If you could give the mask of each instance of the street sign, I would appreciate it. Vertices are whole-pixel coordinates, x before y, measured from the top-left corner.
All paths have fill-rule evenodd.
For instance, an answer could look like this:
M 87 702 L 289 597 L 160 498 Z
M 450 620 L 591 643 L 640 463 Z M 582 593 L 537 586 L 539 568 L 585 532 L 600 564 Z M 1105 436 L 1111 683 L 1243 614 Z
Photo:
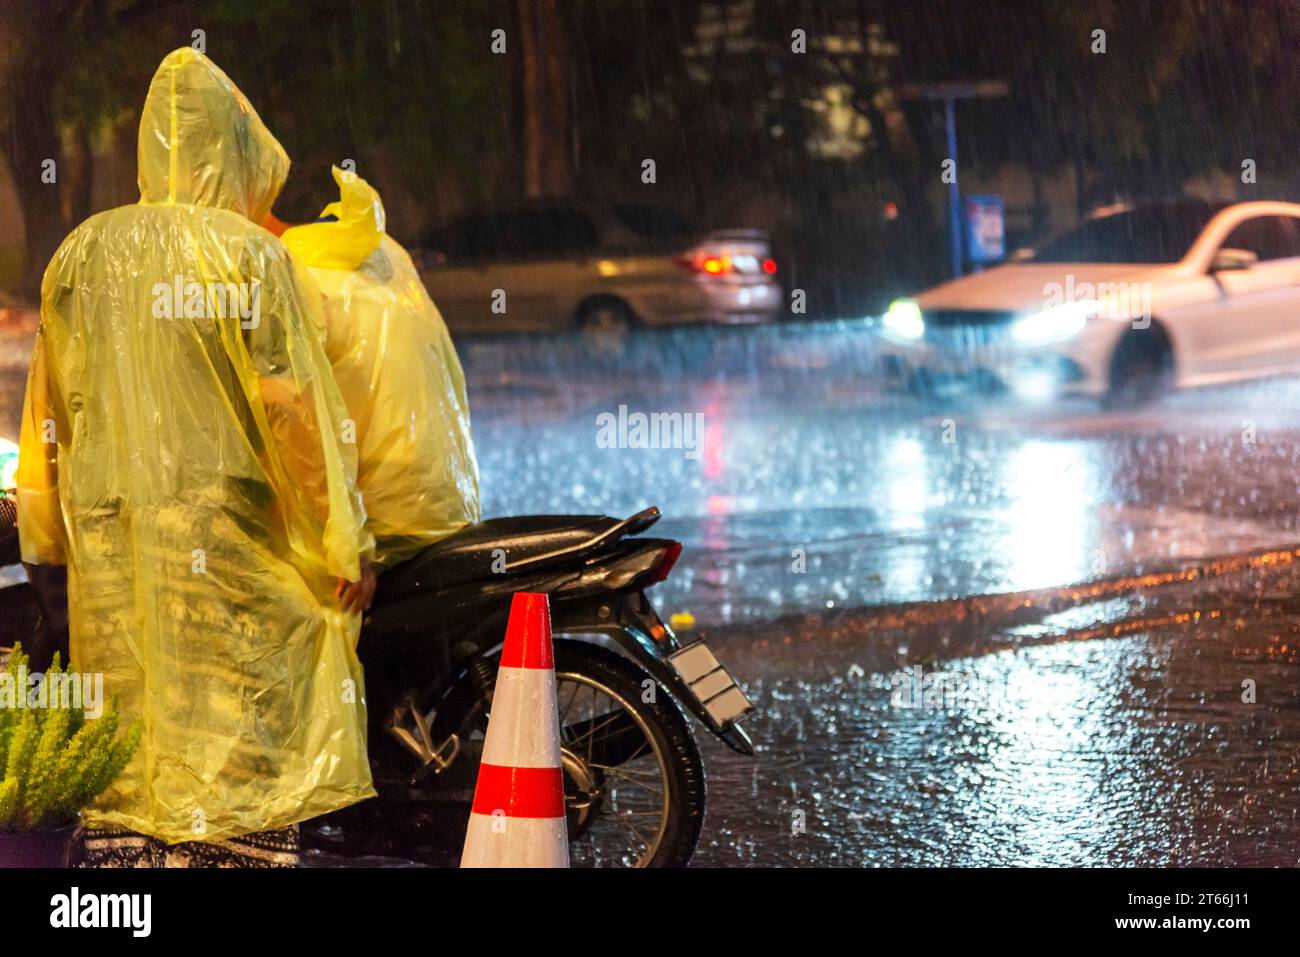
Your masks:
M 1005 256 L 1004 207 L 1002 197 L 994 195 L 969 195 L 963 197 L 966 231 L 966 248 L 969 261 L 975 265 L 1001 261 Z

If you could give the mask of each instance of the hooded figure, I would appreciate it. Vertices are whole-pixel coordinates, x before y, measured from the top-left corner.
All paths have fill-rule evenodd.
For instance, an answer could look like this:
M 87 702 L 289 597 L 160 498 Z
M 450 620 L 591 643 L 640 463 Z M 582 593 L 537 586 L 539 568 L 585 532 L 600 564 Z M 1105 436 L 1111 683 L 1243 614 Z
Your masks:
M 88 828 L 128 828 L 169 842 L 219 840 L 289 825 L 374 795 L 367 761 L 362 673 L 355 652 L 360 617 L 343 612 L 333 600 L 336 579 L 358 580 L 360 560 L 371 550 L 355 480 L 355 448 L 342 438 L 346 412 L 322 347 L 320 298 L 277 239 L 258 226 L 287 177 L 289 158 L 230 79 L 201 53 L 185 47 L 168 55 L 153 78 L 143 110 L 138 147 L 140 203 L 95 215 L 67 237 L 43 276 L 41 321 L 23 415 L 19 475 L 20 536 L 24 562 L 68 565 L 71 660 L 78 671 L 103 675 L 104 695 L 118 698 L 124 717 L 143 719 L 142 745 L 122 777 L 82 817 Z
M 478 477 L 462 368 L 444 323 L 404 248 L 385 234 L 385 213 L 377 192 L 356 174 L 333 169 L 341 200 L 326 207 L 319 222 L 288 229 L 281 238 L 296 259 L 306 265 L 325 299 L 327 351 L 355 429 L 359 450 L 359 484 L 366 506 L 367 526 L 377 542 L 377 563 L 389 567 L 479 518 Z

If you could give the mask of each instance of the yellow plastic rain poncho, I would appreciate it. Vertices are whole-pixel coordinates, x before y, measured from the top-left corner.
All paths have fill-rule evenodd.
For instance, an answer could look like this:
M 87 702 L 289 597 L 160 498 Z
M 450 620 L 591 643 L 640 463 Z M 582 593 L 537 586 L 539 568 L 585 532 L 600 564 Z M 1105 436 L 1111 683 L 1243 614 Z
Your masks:
M 366 507 L 367 525 L 377 542 L 377 563 L 390 566 L 479 518 L 478 478 L 462 369 L 441 315 L 429 297 L 407 252 L 384 232 L 385 218 L 382 204 L 375 190 L 355 173 L 333 170 L 342 198 L 325 209 L 323 216 L 337 219 L 291 228 L 281 237 L 292 254 L 308 267 L 325 300 L 327 351 L 357 433 L 360 487 Z
M 369 549 L 355 477 L 355 448 L 340 439 L 345 410 L 320 342 L 320 301 L 276 238 L 258 226 L 286 178 L 289 158 L 227 76 L 197 51 L 181 48 L 164 59 L 147 94 L 139 135 L 140 203 L 92 216 L 66 239 L 45 272 L 41 320 L 24 412 L 19 471 L 20 538 L 25 562 L 68 564 L 71 660 L 79 671 L 104 674 L 105 697 L 118 696 L 125 715 L 144 717 L 143 744 L 123 776 L 84 817 L 89 826 L 124 827 L 170 841 L 220 839 L 297 822 L 371 796 L 361 671 L 354 651 L 360 620 L 339 610 L 332 597 L 336 578 L 358 579 L 359 557 Z

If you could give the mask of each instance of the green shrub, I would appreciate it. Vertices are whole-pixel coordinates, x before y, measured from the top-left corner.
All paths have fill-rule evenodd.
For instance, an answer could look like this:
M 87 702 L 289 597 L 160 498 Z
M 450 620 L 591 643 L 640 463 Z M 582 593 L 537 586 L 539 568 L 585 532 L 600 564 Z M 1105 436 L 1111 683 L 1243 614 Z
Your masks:
M 0 831 L 54 828 L 73 822 L 79 811 L 105 790 L 125 768 L 139 743 L 143 725 L 138 720 L 120 739 L 117 735 L 119 720 L 115 706 L 108 708 L 100 718 L 88 721 L 82 707 L 56 707 L 53 701 L 45 708 L 15 708 L 0 706 Z M 15 694 L 26 700 L 27 687 L 18 685 L 19 669 L 26 667 L 27 657 L 17 645 L 10 656 L 5 672 L 14 684 Z M 57 655 L 46 680 L 63 673 Z

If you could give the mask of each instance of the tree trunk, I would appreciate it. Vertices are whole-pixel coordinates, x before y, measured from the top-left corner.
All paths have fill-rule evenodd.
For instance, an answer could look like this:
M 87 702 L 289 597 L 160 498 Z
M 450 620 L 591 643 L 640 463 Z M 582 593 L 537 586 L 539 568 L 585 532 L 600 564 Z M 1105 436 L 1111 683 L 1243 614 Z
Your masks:
M 880 139 L 882 157 L 887 175 L 900 191 L 905 225 L 895 232 L 903 247 L 901 251 L 908 267 L 904 282 L 912 288 L 923 288 L 946 275 L 946 229 L 940 229 L 931 204 L 933 186 L 939 179 L 940 166 L 937 159 L 927 160 L 927 125 L 930 103 L 900 105 L 905 134 L 898 143 L 893 142 L 886 127 Z
M 1076 200 L 1077 215 L 1082 219 L 1089 210 L 1089 203 L 1087 195 L 1086 174 L 1086 165 L 1077 149 L 1072 156 L 1072 163 Z
M 32 302 L 38 300 L 43 271 L 67 231 L 61 207 L 60 182 L 64 175 L 62 146 L 49 94 L 54 86 L 52 64 L 39 58 L 32 58 L 9 75 L 6 93 L 14 107 L 5 144 L 7 159 L 24 218 L 25 263 L 21 293 Z M 54 161 L 51 174 L 47 161 Z
M 565 20 L 556 0 L 519 0 L 520 42 L 523 62 L 522 85 L 525 192 L 530 197 L 564 195 L 572 192 L 573 178 L 569 48 Z
M 84 118 L 79 118 L 72 129 L 73 153 L 65 156 L 66 176 L 61 176 L 62 212 L 63 224 L 70 230 L 84 221 L 91 213 L 93 194 L 94 163 L 92 139 L 88 123 Z

